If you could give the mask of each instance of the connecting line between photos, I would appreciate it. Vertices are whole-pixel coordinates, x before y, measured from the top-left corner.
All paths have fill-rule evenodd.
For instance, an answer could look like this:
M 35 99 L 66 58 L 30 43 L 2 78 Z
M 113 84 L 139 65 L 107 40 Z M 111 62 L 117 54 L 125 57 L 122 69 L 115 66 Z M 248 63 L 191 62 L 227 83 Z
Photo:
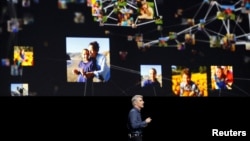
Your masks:
M 234 84 L 233 83 L 233 87 L 234 87 L 239 90 L 243 93 L 249 96 L 250 96 L 250 93 L 244 90 L 238 86 Z M 250 79 L 248 78 L 233 78 L 236 80 L 246 81 L 250 81 Z
M 232 86 L 239 90 L 243 93 L 249 96 L 250 96 L 250 93 L 244 90 L 238 86 L 234 84 Z M 236 80 L 249 81 L 250 81 L 250 79 L 248 78 L 233 78 Z
M 116 88 L 120 90 L 123 95 L 127 96 L 130 95 L 126 93 L 126 90 L 124 90 L 116 84 L 117 83 L 112 80 L 109 81 L 112 82 L 112 83 Z
M 135 74 L 140 74 L 138 71 L 131 69 L 121 67 L 113 65 L 111 65 L 111 69 L 114 69 L 127 72 Z M 111 81 L 115 86 L 115 87 L 121 91 L 122 93 L 123 94 L 127 96 L 130 94 L 126 93 L 127 90 L 132 88 L 122 89 L 119 85 L 118 87 L 117 83 L 112 80 Z M 137 83 L 136 85 L 138 85 Z
M 114 69 L 127 72 L 135 74 L 140 74 L 138 71 L 131 69 L 121 67 L 113 65 L 111 65 L 111 69 Z M 121 94 L 123 94 L 127 96 L 130 94 L 126 93 L 127 89 L 128 90 L 132 88 L 130 87 L 126 89 L 122 89 L 120 86 L 116 85 L 118 84 L 113 81 L 111 81 L 115 86 L 116 87 L 123 93 Z M 140 85 L 136 83 L 136 85 L 134 86 Z

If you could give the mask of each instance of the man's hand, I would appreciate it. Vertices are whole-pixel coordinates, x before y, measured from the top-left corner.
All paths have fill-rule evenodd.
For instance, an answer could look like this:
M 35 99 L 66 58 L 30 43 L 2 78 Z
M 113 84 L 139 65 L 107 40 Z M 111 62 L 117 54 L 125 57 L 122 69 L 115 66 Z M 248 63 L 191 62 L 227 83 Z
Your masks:
M 145 121 L 146 123 L 150 123 L 152 120 L 149 116 Z

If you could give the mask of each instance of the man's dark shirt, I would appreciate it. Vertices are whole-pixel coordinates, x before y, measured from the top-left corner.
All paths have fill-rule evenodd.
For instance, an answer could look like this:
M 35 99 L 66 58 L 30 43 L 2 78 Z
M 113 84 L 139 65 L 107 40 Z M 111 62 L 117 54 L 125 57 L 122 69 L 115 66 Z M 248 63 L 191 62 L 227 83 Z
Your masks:
M 154 82 L 150 80 L 145 80 L 143 84 L 143 87 L 153 87 L 160 88 L 160 84 L 159 81 L 154 81 Z
M 147 126 L 147 123 L 144 121 L 142 121 L 141 116 L 141 114 L 139 110 L 135 108 L 132 108 L 129 113 L 128 118 L 128 128 L 130 133 L 142 133 L 142 129 Z

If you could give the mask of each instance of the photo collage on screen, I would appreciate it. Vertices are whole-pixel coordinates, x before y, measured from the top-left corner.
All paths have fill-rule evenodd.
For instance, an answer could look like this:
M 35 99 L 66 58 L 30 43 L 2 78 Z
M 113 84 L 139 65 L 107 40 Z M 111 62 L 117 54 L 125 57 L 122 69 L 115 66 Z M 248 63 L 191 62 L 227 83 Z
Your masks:
M 34 67 L 34 47 L 32 46 L 18 45 L 14 45 L 13 48 L 13 58 L 12 60 L 6 59 L 2 59 L 2 65 L 10 66 L 10 75 L 14 77 L 18 77 L 22 78 L 24 73 L 24 68 L 30 69 L 28 68 L 33 67 Z M 28 87 L 29 83 L 16 82 L 10 84 L 10 91 L 11 96 L 29 96 L 29 91 Z
M 127 36 L 129 42 L 133 40 L 136 42 L 138 48 L 143 50 L 147 47 L 150 47 L 155 45 L 159 47 L 175 47 L 179 50 L 185 50 L 187 46 L 190 48 L 190 46 L 195 48 L 198 45 L 195 43 L 203 41 L 212 48 L 221 48 L 225 50 L 235 51 L 236 45 L 236 35 L 233 33 L 227 32 L 227 34 L 220 34 L 214 35 L 214 32 L 207 27 L 208 21 L 212 22 L 215 20 L 221 20 L 223 21 L 229 18 L 231 20 L 235 20 L 235 16 L 233 12 L 236 8 L 232 5 L 226 5 L 216 3 L 210 7 L 218 7 L 217 12 L 216 19 L 211 19 L 205 15 L 198 20 L 200 21 L 196 25 L 197 19 L 191 18 L 182 18 L 181 25 L 185 25 L 188 27 L 178 32 L 174 31 L 168 32 L 166 36 L 162 36 L 155 40 L 148 41 L 144 40 L 144 32 L 133 35 Z M 99 22 L 103 26 L 128 26 L 135 27 L 152 21 L 156 22 L 156 20 L 159 16 L 157 9 L 157 4 L 153 1 L 148 0 L 144 1 L 116 0 L 112 1 L 92 0 L 87 2 L 87 6 L 91 7 L 91 11 L 94 21 Z M 208 66 L 199 66 L 199 67 L 190 69 L 183 66 L 177 66 L 173 65 L 168 68 L 172 70 L 172 79 L 171 77 L 173 95 L 180 96 L 190 96 L 205 97 L 209 96 L 208 90 L 213 89 L 214 84 L 212 82 L 212 75 L 210 81 L 208 74 L 212 68 Z M 161 65 L 141 64 L 140 68 L 141 78 L 141 87 L 144 88 L 150 84 L 158 88 L 169 87 L 162 84 L 164 84 L 162 76 L 163 72 L 162 71 Z M 196 37 L 196 31 L 204 32 L 207 37 L 208 42 L 203 39 L 199 39 L 199 36 Z M 151 11 L 152 14 L 146 14 L 142 12 L 148 7 L 147 11 Z M 224 25 L 225 29 L 231 28 L 229 24 Z M 68 83 L 77 80 L 69 80 L 69 73 L 68 76 Z M 161 31 L 161 27 L 159 25 L 156 30 Z M 199 54 L 203 54 L 202 52 L 198 52 Z M 72 71 L 68 69 L 68 73 Z M 79 75 L 83 75 L 77 71 Z M 175 43 L 173 45 L 169 42 Z M 207 2 L 203 2 L 204 5 Z M 200 10 L 203 5 L 201 5 Z
M 31 25 L 35 22 L 34 14 L 31 9 L 39 5 L 40 1 L 38 0 L 6 0 L 7 7 L 3 6 L 1 15 L 3 17 L 9 7 L 11 12 L 9 12 L 8 19 L 6 19 L 6 31 L 11 35 L 9 40 L 13 40 L 15 42 L 13 43 L 9 43 L 11 57 L 7 58 L 3 58 L 1 59 L 2 63 L 2 66 L 9 67 L 10 69 L 10 76 L 14 76 L 11 78 L 15 79 L 16 82 L 11 81 L 13 82 L 10 84 L 10 95 L 13 96 L 28 96 L 29 94 L 28 83 L 19 82 L 21 81 L 24 74 L 24 68 L 28 69 L 34 66 L 34 46 L 28 42 L 27 45 L 23 44 L 16 43 L 16 40 L 14 40 L 15 36 Z M 16 7 L 20 6 L 18 7 L 20 7 L 19 11 L 17 13 Z
M 14 11 L 12 16 L 10 13 L 10 17 L 7 21 L 7 31 L 11 33 L 18 33 L 18 32 L 23 30 L 25 27 L 30 25 L 34 23 L 34 15 L 28 10 L 26 11 L 26 9 L 28 9 L 32 8 L 36 5 L 39 4 L 39 0 L 7 0 L 7 1 L 9 4 L 18 5 L 20 4 L 22 9 L 26 12 L 23 12 L 20 16 L 17 16 Z M 2 8 L 5 9 L 5 7 Z
M 90 0 L 88 1 L 87 2 L 87 7 L 91 7 L 91 11 L 94 21 L 99 22 L 101 26 L 116 26 L 129 27 L 136 28 L 136 27 L 151 23 L 161 24 L 162 22 L 162 16 L 159 16 L 157 6 L 155 1 L 151 0 L 136 1 L 134 0 L 114 0 L 110 1 L 102 0 Z
M 85 5 L 87 0 L 58 0 L 57 3 L 58 9 L 62 10 L 64 11 L 69 10 L 69 5 L 81 5 L 79 6 Z M 84 24 L 85 22 L 85 16 L 84 12 L 80 10 L 75 10 L 74 8 L 74 12 L 72 14 L 72 22 L 74 22 L 76 24 Z

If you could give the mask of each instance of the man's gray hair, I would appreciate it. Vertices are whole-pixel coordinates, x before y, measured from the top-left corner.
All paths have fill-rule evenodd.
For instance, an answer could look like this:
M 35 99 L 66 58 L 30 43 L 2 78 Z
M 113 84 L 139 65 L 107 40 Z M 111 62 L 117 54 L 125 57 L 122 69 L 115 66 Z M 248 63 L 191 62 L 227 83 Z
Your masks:
M 133 107 L 134 105 L 134 104 L 137 100 L 139 98 L 143 98 L 143 96 L 141 95 L 134 95 L 131 100 Z

